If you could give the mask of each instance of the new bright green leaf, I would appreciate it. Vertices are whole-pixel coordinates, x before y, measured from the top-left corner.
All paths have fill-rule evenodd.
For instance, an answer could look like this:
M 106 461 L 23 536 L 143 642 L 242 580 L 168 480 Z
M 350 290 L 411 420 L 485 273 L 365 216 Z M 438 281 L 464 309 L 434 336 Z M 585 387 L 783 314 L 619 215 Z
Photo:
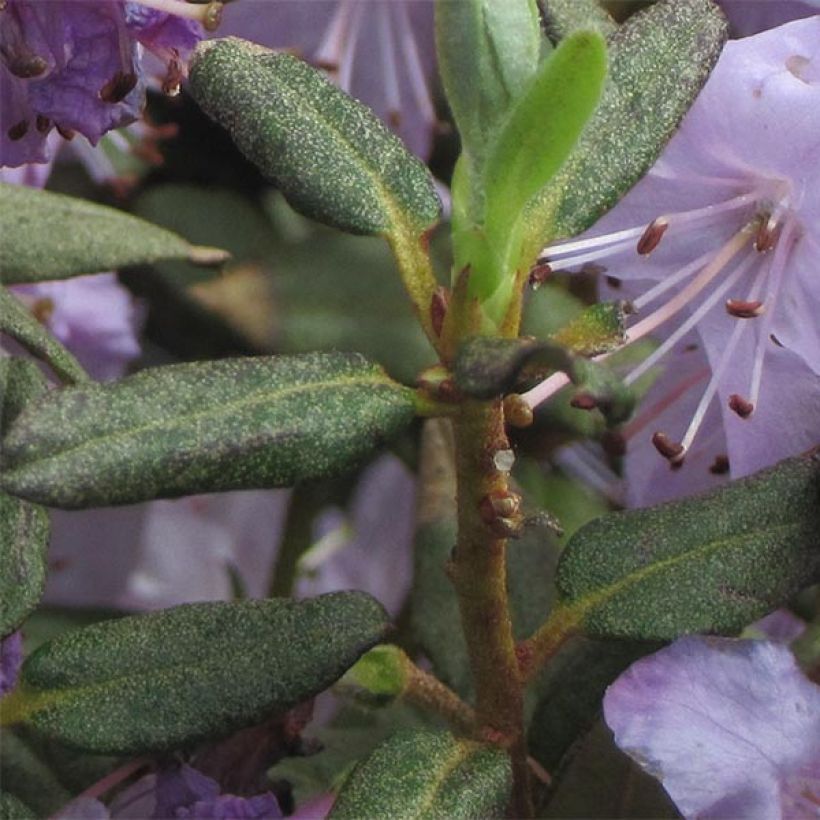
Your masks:
M 348 469 L 410 423 L 415 411 L 412 391 L 390 380 L 379 367 L 356 354 L 337 353 L 221 360 L 148 369 L 119 382 L 53 390 L 40 404 L 24 410 L 9 430 L 3 444 L 4 464 L 0 486 L 15 495 L 51 506 L 75 508 L 125 503 L 204 492 L 288 486 L 302 480 L 331 476 Z
M 0 334 L 5 334 L 12 338 L 33 355 L 47 362 L 61 379 L 69 383 L 87 382 L 90 378 L 75 357 L 56 339 L 46 329 L 24 306 L 13 294 L 0 285 Z
M 588 524 L 575 534 L 562 555 L 557 576 L 562 605 L 589 635 L 646 639 L 672 639 L 689 632 L 732 633 L 788 601 L 798 590 L 820 580 L 820 451 L 813 451 L 708 494 L 647 509 L 607 515 Z
M 175 234 L 118 210 L 79 199 L 26 187 L 0 183 L 0 284 L 15 284 L 60 279 L 168 259 L 188 260 L 202 264 L 216 264 L 225 260 L 227 254 L 217 249 L 193 246 Z
M 236 37 L 209 41 L 199 46 L 191 65 L 189 90 L 204 111 L 228 130 L 242 152 L 283 192 L 294 208 L 312 218 L 353 233 L 386 235 L 407 234 L 418 236 L 439 219 L 440 204 L 427 170 L 368 108 L 346 95 L 315 69 L 292 55 L 274 52 Z
M 2 724 L 24 722 L 50 737 L 96 753 L 131 754 L 178 748 L 206 738 L 220 737 L 286 710 L 324 690 L 344 673 L 359 656 L 382 639 L 390 625 L 382 606 L 362 592 L 339 592 L 300 602 L 282 599 L 192 604 L 96 624 L 47 642 L 25 660 L 17 689 L 0 703 Z
M 384 817 L 419 820 L 437 818 L 453 820 L 502 816 L 508 803 L 512 776 L 509 756 L 501 749 L 455 738 L 447 732 L 415 731 L 401 731 L 380 745 L 367 760 L 356 768 L 344 786 L 329 816 L 334 820 Z

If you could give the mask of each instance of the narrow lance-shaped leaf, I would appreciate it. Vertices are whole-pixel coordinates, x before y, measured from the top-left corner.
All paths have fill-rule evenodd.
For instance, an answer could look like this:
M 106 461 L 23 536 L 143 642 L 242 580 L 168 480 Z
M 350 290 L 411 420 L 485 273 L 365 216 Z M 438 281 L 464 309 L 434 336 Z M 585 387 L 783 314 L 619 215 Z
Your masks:
M 609 14 L 597 0 L 540 0 L 540 4 L 543 10 L 547 31 L 551 38 L 558 40 L 577 30 L 593 30 L 607 37 L 611 35 L 617 30 L 618 26 Z
M 329 816 L 335 820 L 370 817 L 439 818 L 450 820 L 502 816 L 508 803 L 512 777 L 510 758 L 503 749 L 456 738 L 446 732 L 405 731 L 396 734 L 379 746 L 367 760 L 356 768 L 344 786 Z
M 11 497 L 0 490 L 0 638 L 15 630 L 37 604 L 44 590 L 47 569 L 46 562 L 50 527 L 48 512 L 39 506 Z M 16 358 L 0 358 L 0 434 L 26 404 L 41 395 L 45 389 L 44 379 L 35 364 L 25 360 Z M 0 470 L 3 463 L 0 455 Z
M 820 451 L 812 451 L 709 494 L 651 508 L 607 515 L 590 523 L 577 532 L 563 552 L 557 576 L 562 608 L 588 635 L 648 639 L 671 639 L 688 632 L 732 633 L 788 601 L 800 589 L 820 580 Z
M 238 146 L 283 193 L 296 209 L 312 218 L 354 233 L 387 235 L 408 230 L 419 236 L 439 218 L 440 204 L 427 171 L 369 109 L 334 86 L 321 73 L 293 55 L 277 53 L 236 37 L 202 43 L 191 64 L 190 91 L 206 113 L 228 129 Z
M 176 748 L 207 738 L 219 737 L 288 709 L 327 688 L 385 635 L 390 623 L 380 604 L 362 592 L 337 592 L 304 601 L 280 599 L 195 604 L 103 622 L 47 642 L 25 660 L 17 688 L 0 703 L 0 720 L 5 725 L 22 721 L 50 737 L 96 753 L 129 754 Z
M 524 256 L 533 255 L 548 242 L 584 231 L 634 185 L 657 158 L 705 82 L 720 53 L 727 34 L 726 20 L 712 0 L 662 0 L 629 18 L 608 40 L 609 74 L 598 109 L 561 170 L 529 205 L 526 220 Z M 566 6 L 566 0 L 556 5 Z
M 77 360 L 25 307 L 13 294 L 0 285 L 0 334 L 5 334 L 12 338 L 33 355 L 47 362 L 60 378 L 69 383 L 80 383 L 89 381 L 90 377 Z
M 4 463 L 0 486 L 15 495 L 52 506 L 75 508 L 124 503 L 203 492 L 288 486 L 302 480 L 331 476 L 348 469 L 412 421 L 415 411 L 413 392 L 389 379 L 380 368 L 357 354 L 338 353 L 222 360 L 149 369 L 118 382 L 53 390 L 40 404 L 25 409 L 11 427 L 3 443 Z
M 174 233 L 116 209 L 68 196 L 0 182 L 0 284 L 16 284 L 59 279 L 169 259 L 187 260 L 202 264 L 218 264 L 227 258 L 226 252 L 213 248 L 193 246 Z

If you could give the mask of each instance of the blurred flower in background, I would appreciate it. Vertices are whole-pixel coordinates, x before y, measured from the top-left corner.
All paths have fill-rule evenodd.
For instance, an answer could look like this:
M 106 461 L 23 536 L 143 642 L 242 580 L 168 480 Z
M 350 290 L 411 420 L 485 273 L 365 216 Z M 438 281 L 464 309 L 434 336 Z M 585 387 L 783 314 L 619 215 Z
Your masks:
M 435 79 L 435 58 L 433 28 L 433 3 L 428 0 L 312 0 L 306 3 L 287 0 L 238 0 L 227 7 L 217 36 L 236 35 L 272 48 L 290 48 L 326 71 L 341 88 L 370 107 L 401 136 L 412 151 L 422 157 L 428 157 L 437 120 L 432 90 Z
M 794 20 L 820 13 L 820 0 L 718 0 L 730 22 L 732 35 L 738 37 L 749 36 Z

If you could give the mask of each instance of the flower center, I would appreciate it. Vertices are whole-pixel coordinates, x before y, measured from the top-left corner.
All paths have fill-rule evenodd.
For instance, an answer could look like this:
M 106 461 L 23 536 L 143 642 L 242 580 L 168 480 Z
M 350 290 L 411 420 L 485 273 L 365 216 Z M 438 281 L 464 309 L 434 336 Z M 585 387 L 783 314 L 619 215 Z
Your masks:
M 650 223 L 591 238 L 561 242 L 546 248 L 538 263 L 554 269 L 576 269 L 632 247 L 637 257 L 647 257 L 671 237 L 700 232 L 707 226 L 734 229 L 728 240 L 675 270 L 632 302 L 635 313 L 663 299 L 660 304 L 626 330 L 626 345 L 655 332 L 687 307 L 690 313 L 651 354 L 623 378 L 627 386 L 634 383 L 662 359 L 723 300 L 724 311 L 736 321 L 725 342 L 689 425 L 679 440 L 660 430 L 652 434 L 653 445 L 675 468 L 680 466 L 692 445 L 744 333 L 751 324 L 759 325 L 747 395 L 731 394 L 727 405 L 742 419 L 750 418 L 759 399 L 766 350 L 775 341 L 771 331 L 778 295 L 782 290 L 791 251 L 801 232 L 792 204 L 791 184 L 783 181 L 760 180 L 749 190 L 702 208 L 659 216 Z M 556 373 L 523 396 L 531 407 L 535 407 L 569 382 L 564 373 Z M 738 186 L 738 181 L 708 179 L 711 184 Z

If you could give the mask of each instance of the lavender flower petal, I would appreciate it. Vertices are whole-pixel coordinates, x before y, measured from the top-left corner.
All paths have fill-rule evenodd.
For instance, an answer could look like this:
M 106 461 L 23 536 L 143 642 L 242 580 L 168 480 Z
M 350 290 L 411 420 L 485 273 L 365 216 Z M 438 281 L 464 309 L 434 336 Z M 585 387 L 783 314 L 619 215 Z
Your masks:
M 19 630 L 0 640 L 0 696 L 12 690 L 16 684 L 17 679 L 23 659 L 23 652 L 22 635 Z

